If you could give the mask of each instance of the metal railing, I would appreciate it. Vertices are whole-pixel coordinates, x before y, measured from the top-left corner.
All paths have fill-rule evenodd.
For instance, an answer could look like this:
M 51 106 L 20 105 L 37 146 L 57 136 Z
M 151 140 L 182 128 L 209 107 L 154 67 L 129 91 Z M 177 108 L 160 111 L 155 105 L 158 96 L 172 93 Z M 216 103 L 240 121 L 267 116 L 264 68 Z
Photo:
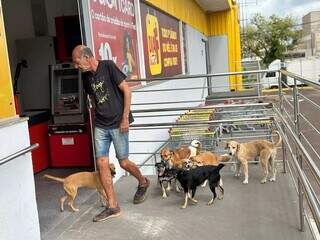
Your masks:
M 279 109 L 274 108 L 281 123 L 281 128 L 285 137 L 286 145 L 290 151 L 292 158 L 291 164 L 297 174 L 297 187 L 299 199 L 300 230 L 304 232 L 305 226 L 305 216 L 304 199 L 306 199 L 309 207 L 318 229 L 320 232 L 320 205 L 319 196 L 316 195 L 311 182 L 319 188 L 320 188 L 320 172 L 319 168 L 314 160 L 306 149 L 302 142 L 304 140 L 312 151 L 318 158 L 318 162 L 320 161 L 319 154 L 315 149 L 302 131 L 301 126 L 302 126 L 301 122 L 303 121 L 309 125 L 318 136 L 320 139 L 320 133 L 310 120 L 301 112 L 299 97 L 300 97 L 307 101 L 316 110 L 320 110 L 320 106 L 303 94 L 299 92 L 297 81 L 299 81 L 303 84 L 309 85 L 318 90 L 320 90 L 320 84 L 304 77 L 281 69 L 279 76 Z M 282 85 L 288 86 L 282 80 L 281 74 L 294 79 L 294 84 L 292 88 L 292 97 L 293 103 L 287 100 L 282 89 Z M 312 174 L 307 174 L 304 167 L 308 167 L 307 171 Z M 290 146 L 293 141 L 294 145 L 294 150 Z M 286 110 L 286 106 L 288 106 L 289 110 Z M 291 109 L 291 115 L 289 112 Z M 290 139 L 286 136 L 290 136 Z
M 277 98 L 279 103 L 275 105 L 268 103 L 222 104 L 217 104 L 201 107 L 176 107 L 139 109 L 131 111 L 139 118 L 150 117 L 155 117 L 180 116 L 183 112 L 191 110 L 224 109 L 229 114 L 241 112 L 232 108 L 254 107 L 262 109 L 253 109 L 246 112 L 242 110 L 242 115 L 238 116 L 233 119 L 224 119 L 205 121 L 201 120 L 197 121 L 171 122 L 156 122 L 137 124 L 131 124 L 130 130 L 153 130 L 168 129 L 172 127 L 186 127 L 193 128 L 205 125 L 212 127 L 240 125 L 243 124 L 274 124 L 279 130 L 284 140 L 282 145 L 283 165 L 283 170 L 286 174 L 288 168 L 293 179 L 296 179 L 296 183 L 299 201 L 300 230 L 305 231 L 306 205 L 315 221 L 318 231 L 320 231 L 320 207 L 319 196 L 315 195 L 314 185 L 320 188 L 320 174 L 318 166 L 308 150 L 302 142 L 304 140 L 311 149 L 320 160 L 320 155 L 308 140 L 306 135 L 301 132 L 301 120 L 310 125 L 313 130 L 320 135 L 316 127 L 300 110 L 299 98 L 305 99 L 309 103 L 316 109 L 320 111 L 320 106 L 314 101 L 298 91 L 297 80 L 320 90 L 320 84 L 314 82 L 301 76 L 282 70 L 260 70 L 258 71 L 251 71 L 211 74 L 187 75 L 175 77 L 171 77 L 148 79 L 138 79 L 146 82 L 175 80 L 179 79 L 188 80 L 196 78 L 212 78 L 220 76 L 227 76 L 253 74 L 257 74 L 257 83 L 252 83 L 251 86 L 258 86 L 258 92 L 256 96 L 245 97 L 220 98 L 216 100 L 238 100 L 247 101 L 273 98 Z M 261 90 L 263 85 L 260 81 L 260 74 L 269 72 L 279 72 L 278 87 L 278 95 L 271 95 L 263 96 Z M 150 156 L 138 166 L 154 166 L 147 163 L 152 159 L 156 159 L 156 155 L 163 146 L 168 143 L 167 140 L 141 140 L 132 142 L 140 143 L 164 143 L 154 153 L 146 152 L 138 152 L 129 154 L 149 154 Z M 292 104 L 287 98 L 283 86 L 291 89 L 286 83 L 282 81 L 282 75 L 294 78 L 294 85 L 292 88 Z M 152 105 L 205 102 L 202 98 L 201 100 L 171 101 L 143 103 L 132 104 L 134 105 Z M 148 91 L 180 91 L 189 90 L 195 88 L 176 88 L 174 89 L 163 89 L 147 90 Z M 230 137 L 219 137 L 220 140 L 239 139 L 248 139 L 251 137 L 245 136 L 232 136 Z M 265 134 L 259 133 L 251 138 L 264 136 L 271 138 L 271 132 Z M 251 118 L 246 116 L 261 110 L 261 113 Z M 136 90 L 136 94 L 146 92 L 145 90 Z M 216 99 L 210 99 L 210 103 L 214 103 Z M 218 111 L 214 115 L 219 115 L 223 114 Z M 208 85 L 207 89 L 215 87 Z M 176 140 L 182 142 L 187 142 L 182 140 Z
M 0 167 L 3 163 L 4 164 L 20 156 L 32 151 L 33 150 L 39 147 L 39 144 L 37 143 L 35 144 L 34 144 L 26 148 L 20 150 L 4 158 L 0 159 Z

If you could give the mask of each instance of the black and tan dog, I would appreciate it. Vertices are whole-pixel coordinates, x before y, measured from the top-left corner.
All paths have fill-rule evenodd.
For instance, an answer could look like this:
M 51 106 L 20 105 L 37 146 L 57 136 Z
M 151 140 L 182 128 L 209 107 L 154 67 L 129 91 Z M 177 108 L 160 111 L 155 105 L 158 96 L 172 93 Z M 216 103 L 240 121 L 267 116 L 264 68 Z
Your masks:
M 218 186 L 222 194 L 221 200 L 223 198 L 224 192 L 223 186 L 221 181 L 220 171 L 225 165 L 221 163 L 217 166 L 203 166 L 197 167 L 193 169 L 187 170 L 179 170 L 177 174 L 177 178 L 181 185 L 184 191 L 185 195 L 185 199 L 184 204 L 180 208 L 186 208 L 188 203 L 188 198 L 195 203 L 198 201 L 194 198 L 196 191 L 197 186 L 201 185 L 205 180 L 208 180 L 210 188 L 213 194 L 212 199 L 208 202 L 208 206 L 212 204 L 217 196 L 215 189 Z M 189 194 L 190 189 L 192 193 L 191 197 Z
M 95 188 L 100 194 L 101 198 L 106 205 L 107 203 L 107 196 L 100 181 L 99 172 L 79 172 L 70 175 L 65 178 L 56 177 L 46 174 L 43 177 L 63 183 L 63 187 L 65 191 L 66 195 L 60 198 L 60 207 L 61 211 L 64 211 L 64 202 L 68 197 L 68 205 L 74 212 L 79 211 L 74 205 L 74 201 L 76 197 L 78 188 L 82 187 Z M 116 174 L 114 164 L 110 163 L 109 165 L 112 177 Z
M 176 177 L 178 170 L 173 168 L 170 169 L 168 166 L 168 163 L 164 161 L 162 161 L 155 164 L 155 165 L 157 172 L 158 177 L 158 181 L 160 185 L 162 192 L 162 196 L 163 198 L 167 198 L 167 191 L 170 191 L 171 189 L 171 185 L 172 183 L 177 181 L 176 178 Z M 180 192 L 180 190 L 176 183 L 176 191 L 179 192 Z M 166 182 L 167 186 L 167 190 L 164 185 Z

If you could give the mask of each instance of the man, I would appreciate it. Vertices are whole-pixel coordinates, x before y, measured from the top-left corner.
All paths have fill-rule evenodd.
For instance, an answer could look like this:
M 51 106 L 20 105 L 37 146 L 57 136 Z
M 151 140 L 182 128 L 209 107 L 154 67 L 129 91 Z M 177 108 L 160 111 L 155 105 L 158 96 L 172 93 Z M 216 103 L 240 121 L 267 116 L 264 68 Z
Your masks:
M 111 142 L 113 142 L 117 158 L 121 167 L 133 175 L 139 182 L 138 188 L 133 200 L 135 204 L 143 202 L 146 198 L 147 190 L 150 184 L 149 180 L 143 176 L 137 166 L 128 159 L 129 147 L 128 135 L 129 123 L 133 122 L 133 118 L 130 111 L 131 99 L 131 90 L 125 80 L 126 76 L 120 71 L 114 62 L 109 60 L 105 61 L 99 61 L 95 59 L 90 49 L 82 44 L 74 48 L 72 55 L 73 62 L 75 67 L 80 69 L 83 73 L 83 82 L 85 91 L 94 99 L 95 105 L 95 125 L 94 132 L 95 148 L 98 168 L 101 182 L 108 198 L 108 207 L 99 214 L 94 217 L 93 221 L 98 222 L 121 215 L 121 211 L 114 192 L 111 174 L 109 167 L 109 150 Z

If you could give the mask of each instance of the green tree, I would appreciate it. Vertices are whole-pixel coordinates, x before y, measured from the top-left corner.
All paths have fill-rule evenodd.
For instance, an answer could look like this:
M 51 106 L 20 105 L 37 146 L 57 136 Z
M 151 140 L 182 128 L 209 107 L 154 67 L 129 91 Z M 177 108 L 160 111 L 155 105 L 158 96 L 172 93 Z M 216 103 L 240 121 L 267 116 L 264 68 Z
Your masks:
M 260 14 L 256 14 L 251 20 L 250 24 L 243 29 L 243 33 L 241 37 L 241 41 L 242 51 L 244 57 L 249 57 L 254 55 L 262 59 L 262 62 L 267 65 L 277 58 L 283 60 L 285 52 L 294 48 L 298 43 L 298 41 L 301 37 L 301 29 L 297 29 L 297 20 L 290 16 L 282 17 L 274 15 L 268 18 L 266 18 Z

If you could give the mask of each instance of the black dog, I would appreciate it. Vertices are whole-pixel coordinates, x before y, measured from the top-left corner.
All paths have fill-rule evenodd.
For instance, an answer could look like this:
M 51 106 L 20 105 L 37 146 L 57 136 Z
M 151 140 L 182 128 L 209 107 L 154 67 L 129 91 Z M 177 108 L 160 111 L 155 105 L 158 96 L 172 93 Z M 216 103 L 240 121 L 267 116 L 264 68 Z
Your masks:
M 208 203 L 208 205 L 212 205 L 217 195 L 215 189 L 218 185 L 223 197 L 224 191 L 219 171 L 226 165 L 221 163 L 217 166 L 201 166 L 187 171 L 183 170 L 180 170 L 177 175 L 177 178 L 181 185 L 184 190 L 185 196 L 185 201 L 181 208 L 186 208 L 188 201 L 189 197 L 194 203 L 198 202 L 194 198 L 196 191 L 197 186 L 201 185 L 205 180 L 208 180 L 210 189 L 212 191 L 213 195 L 212 199 Z M 192 196 L 190 197 L 189 193 L 190 189 L 192 192 Z
M 162 161 L 160 162 L 155 164 L 155 165 L 157 172 L 158 177 L 158 181 L 161 187 L 162 191 L 162 196 L 163 198 L 167 198 L 167 192 L 165 191 L 170 191 L 171 189 L 171 185 L 173 181 L 176 181 L 176 177 L 178 172 L 178 170 L 174 169 L 170 169 L 167 163 L 168 162 Z M 176 191 L 179 192 L 180 192 L 180 190 L 176 184 Z M 164 188 L 164 183 L 167 183 L 167 189 Z

